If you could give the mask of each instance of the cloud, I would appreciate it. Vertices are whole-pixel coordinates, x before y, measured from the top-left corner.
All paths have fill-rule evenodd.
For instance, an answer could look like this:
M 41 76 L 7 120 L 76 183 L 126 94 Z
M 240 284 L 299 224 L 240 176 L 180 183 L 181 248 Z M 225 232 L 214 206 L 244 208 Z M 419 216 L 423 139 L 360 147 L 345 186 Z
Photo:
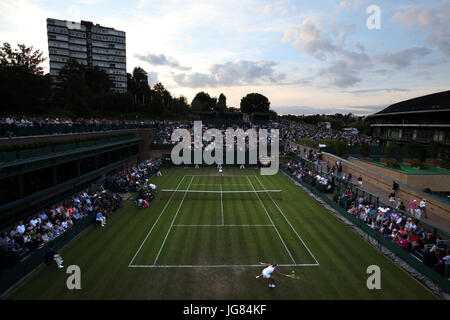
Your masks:
M 230 61 L 223 64 L 214 64 L 210 66 L 207 73 L 202 73 L 196 72 L 188 74 L 184 73 L 174 74 L 172 78 L 178 85 L 185 87 L 197 88 L 202 87 L 233 86 L 240 86 L 273 83 L 277 83 L 285 79 L 285 75 L 276 71 L 274 68 L 277 64 L 275 62 L 266 60 L 260 61 L 234 60 L 236 61 Z
M 299 26 L 295 28 L 285 29 L 282 42 L 292 42 L 296 47 L 319 60 L 326 60 L 327 55 L 336 53 L 340 48 L 334 44 L 330 36 L 322 31 L 320 29 L 317 17 L 314 16 L 306 17 Z
M 429 9 L 423 9 L 419 7 L 413 7 L 406 11 L 395 14 L 392 18 L 393 21 L 399 22 L 405 24 L 410 31 L 426 34 L 428 43 L 440 49 L 446 56 L 450 57 L 450 5 L 445 5 L 441 7 Z
M 386 106 L 374 105 L 365 105 L 361 106 L 349 106 L 345 107 L 323 108 L 315 108 L 307 106 L 288 106 L 272 107 L 278 114 L 283 115 L 291 114 L 296 115 L 303 115 L 326 114 L 334 114 L 338 113 L 345 114 L 352 113 L 358 115 L 366 115 L 374 113 L 381 110 Z
M 362 79 L 358 77 L 359 70 L 354 66 L 344 60 L 335 60 L 337 61 L 332 61 L 328 67 L 319 69 L 318 74 L 325 77 L 329 79 L 333 85 L 343 88 L 352 86 L 362 81 Z
M 351 3 L 349 1 L 345 0 L 346 1 L 341 1 L 343 2 L 339 3 L 338 8 L 341 9 L 346 7 L 350 7 L 351 5 Z
M 36 1 L 24 0 L 2 0 L 0 3 L 0 35 L 1 43 L 8 42 L 14 47 L 19 43 L 23 43 L 27 46 L 32 46 L 34 50 L 40 50 L 46 58 L 48 56 L 47 34 L 46 25 L 46 18 L 56 17 L 58 15 L 55 11 L 47 9 L 42 3 Z M 49 65 L 48 59 L 43 63 L 44 71 L 48 73 Z
M 298 27 L 285 30 L 284 36 L 282 42 L 292 42 L 297 48 L 318 60 L 323 61 L 327 61 L 331 57 L 336 58 L 329 62 L 327 66 L 318 69 L 317 75 L 327 78 L 332 85 L 342 88 L 352 86 L 362 81 L 359 75 L 362 71 L 372 66 L 372 59 L 364 51 L 364 47 L 357 43 L 355 51 L 347 49 L 345 45 L 347 34 L 355 31 L 355 24 L 332 24 L 332 33 L 326 32 L 324 24 L 316 16 L 313 15 L 305 17 Z
M 191 69 L 191 67 L 185 67 L 180 65 L 178 61 L 171 57 L 165 56 L 167 55 L 161 54 L 158 55 L 156 54 L 149 53 L 145 55 L 136 54 L 133 56 L 142 61 L 151 64 L 149 65 L 160 66 L 167 66 L 180 70 L 186 70 L 186 71 Z
M 365 89 L 359 90 L 345 91 L 346 93 L 357 94 L 371 93 L 382 92 L 392 93 L 393 92 L 405 92 L 410 91 L 409 89 L 395 88 L 384 88 L 380 89 Z
M 386 53 L 374 56 L 374 59 L 385 64 L 394 66 L 398 69 L 404 68 L 410 66 L 414 59 L 419 59 L 431 53 L 431 50 L 424 47 L 413 47 L 404 49 L 391 53 Z
M 103 0 L 75 0 L 76 3 L 87 5 L 95 5 L 99 4 L 103 2 Z

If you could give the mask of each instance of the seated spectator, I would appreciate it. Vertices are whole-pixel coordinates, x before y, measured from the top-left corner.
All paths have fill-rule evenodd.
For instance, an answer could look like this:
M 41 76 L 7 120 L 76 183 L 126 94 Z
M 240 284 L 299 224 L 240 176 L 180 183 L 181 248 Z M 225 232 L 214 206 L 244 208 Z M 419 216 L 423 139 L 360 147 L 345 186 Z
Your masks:
M 81 214 L 77 211 L 76 210 L 72 216 L 73 222 L 75 223 L 81 220 L 82 218 Z
M 63 260 L 56 250 L 54 245 L 52 245 L 50 249 L 48 251 L 45 256 L 45 262 L 48 266 L 52 261 L 55 261 L 59 269 L 62 269 L 63 267 L 62 262 L 63 264 Z
M 101 211 L 99 211 L 96 216 L 96 221 L 99 221 L 102 227 L 104 227 L 106 223 L 106 217 L 104 217 Z
M 45 232 L 42 236 L 41 238 L 44 244 L 49 242 L 50 240 L 50 239 L 47 232 Z
M 53 227 L 53 234 L 56 238 L 57 237 L 63 232 L 61 232 L 59 227 L 56 223 Z
M 405 235 L 398 237 L 397 245 L 405 249 L 409 248 L 408 247 L 407 236 Z

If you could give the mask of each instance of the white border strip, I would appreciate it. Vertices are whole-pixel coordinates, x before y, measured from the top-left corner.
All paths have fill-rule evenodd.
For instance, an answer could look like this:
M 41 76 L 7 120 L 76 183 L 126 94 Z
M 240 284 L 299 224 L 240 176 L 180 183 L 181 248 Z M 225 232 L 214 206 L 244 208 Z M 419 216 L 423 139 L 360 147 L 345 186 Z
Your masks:
M 260 264 L 244 264 L 242 265 L 131 265 L 128 267 L 141 268 L 225 268 L 246 267 L 262 267 L 262 265 Z M 315 266 L 319 266 L 319 264 L 278 264 L 278 266 L 285 267 L 302 267 Z
M 221 194 L 220 192 L 221 198 L 221 211 L 222 225 L 224 225 L 224 216 L 223 201 L 222 185 L 223 184 L 220 184 L 220 188 Z
M 238 185 L 243 186 L 249 186 L 249 184 L 248 183 L 242 184 L 226 183 L 219 184 L 209 183 L 202 184 L 200 183 L 193 183 L 192 186 L 199 185 L 209 185 L 214 186 L 223 185 L 238 186 Z
M 173 225 L 173 227 L 274 227 L 273 225 L 269 224 L 248 225 L 227 225 L 223 224 L 215 225 L 212 224 L 208 225 L 209 224 L 203 225 L 192 225 L 182 224 L 180 225 Z
M 233 177 L 243 177 L 256 176 L 254 175 L 220 175 L 222 176 L 216 175 L 186 175 L 186 176 L 203 177 L 218 177 L 222 178 Z

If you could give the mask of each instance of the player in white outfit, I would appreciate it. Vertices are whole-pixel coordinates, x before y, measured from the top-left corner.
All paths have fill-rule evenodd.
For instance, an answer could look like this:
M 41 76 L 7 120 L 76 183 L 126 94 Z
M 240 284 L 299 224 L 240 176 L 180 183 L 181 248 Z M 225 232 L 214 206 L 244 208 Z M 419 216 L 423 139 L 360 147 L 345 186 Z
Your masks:
M 272 276 L 272 273 L 275 272 L 283 276 L 285 276 L 284 275 L 276 270 L 277 264 L 269 264 L 261 262 L 260 264 L 264 265 L 267 267 L 261 271 L 263 272 L 259 275 L 255 277 L 258 278 L 262 277 L 269 280 L 269 287 L 270 287 L 274 288 L 275 286 L 274 280 Z

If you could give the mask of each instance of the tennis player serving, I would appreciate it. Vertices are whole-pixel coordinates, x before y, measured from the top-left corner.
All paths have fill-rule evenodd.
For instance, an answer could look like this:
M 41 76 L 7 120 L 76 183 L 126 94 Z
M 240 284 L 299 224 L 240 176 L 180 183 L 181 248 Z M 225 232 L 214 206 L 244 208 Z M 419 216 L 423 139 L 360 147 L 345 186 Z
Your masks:
M 282 276 L 286 276 L 285 275 L 277 271 L 276 269 L 278 265 L 276 264 L 269 264 L 261 262 L 259 263 L 267 267 L 262 271 L 262 272 L 260 275 L 256 276 L 257 279 L 261 277 L 262 277 L 269 280 L 269 287 L 275 288 L 275 281 L 273 277 L 272 278 L 272 273 L 275 272 Z

